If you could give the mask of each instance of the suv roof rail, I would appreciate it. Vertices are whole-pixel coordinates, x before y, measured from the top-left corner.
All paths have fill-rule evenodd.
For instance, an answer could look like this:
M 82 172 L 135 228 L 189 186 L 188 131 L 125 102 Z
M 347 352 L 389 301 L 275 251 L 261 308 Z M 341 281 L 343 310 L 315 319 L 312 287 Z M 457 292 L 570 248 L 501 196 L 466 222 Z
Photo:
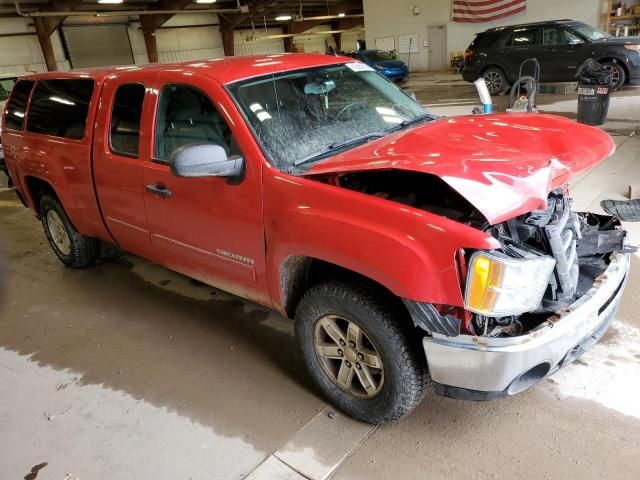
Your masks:
M 501 31 L 509 29 L 521 28 L 531 26 L 535 26 L 551 24 L 558 24 L 562 23 L 575 22 L 571 19 L 559 19 L 557 20 L 551 20 L 535 22 L 520 24 L 495 27 L 486 30 L 486 32 L 492 32 Z

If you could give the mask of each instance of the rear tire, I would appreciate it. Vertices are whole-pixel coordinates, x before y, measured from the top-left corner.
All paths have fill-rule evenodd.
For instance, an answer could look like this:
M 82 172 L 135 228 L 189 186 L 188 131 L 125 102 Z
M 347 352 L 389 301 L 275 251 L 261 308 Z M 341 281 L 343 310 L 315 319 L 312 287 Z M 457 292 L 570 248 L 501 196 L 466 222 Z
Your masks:
M 100 242 L 96 239 L 82 235 L 74 227 L 59 201 L 51 196 L 45 195 L 40 202 L 40 211 L 41 221 L 47 238 L 52 249 L 59 259 L 68 267 L 78 269 L 93 265 L 100 255 Z
M 303 297 L 295 314 L 295 332 L 308 370 L 315 383 L 329 401 L 340 410 L 353 417 L 372 424 L 382 424 L 395 421 L 410 413 L 423 400 L 430 382 L 425 356 L 421 348 L 421 337 L 402 327 L 399 310 L 381 301 L 380 292 L 358 282 L 332 281 L 313 286 Z
M 503 70 L 497 67 L 491 67 L 482 74 L 482 78 L 484 79 L 487 86 L 491 95 L 500 95 L 506 92 L 509 87 L 507 79 L 505 74 Z
M 626 72 L 623 66 L 618 62 L 608 61 L 601 64 L 610 70 L 612 74 L 612 82 L 613 90 L 616 91 L 620 90 L 626 83 L 627 77 Z

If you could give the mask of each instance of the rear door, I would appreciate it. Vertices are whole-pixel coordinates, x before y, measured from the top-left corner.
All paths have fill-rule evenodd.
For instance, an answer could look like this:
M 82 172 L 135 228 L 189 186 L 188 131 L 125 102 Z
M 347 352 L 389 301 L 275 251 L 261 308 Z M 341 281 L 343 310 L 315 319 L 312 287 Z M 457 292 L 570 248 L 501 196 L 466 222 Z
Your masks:
M 247 144 L 248 129 L 221 85 L 207 77 L 192 73 L 186 74 L 164 72 L 159 75 L 154 91 L 159 93 L 155 109 L 155 121 L 152 157 L 144 164 L 143 183 L 145 187 L 144 200 L 156 261 L 199 280 L 252 300 L 264 303 L 268 302 L 265 271 L 265 244 L 262 207 L 261 161 L 240 145 Z M 169 161 L 173 152 L 184 145 L 206 143 L 220 145 L 231 155 L 242 155 L 246 163 L 246 171 L 243 180 L 233 183 L 224 178 L 178 178 L 170 172 Z
M 527 27 L 514 29 L 512 35 L 508 38 L 501 52 L 503 58 L 507 69 L 507 77 L 510 82 L 517 80 L 521 65 L 526 60 L 530 58 L 536 58 L 540 59 L 543 54 L 540 35 L 540 29 L 537 27 Z M 528 64 L 523 71 L 524 76 L 533 74 L 532 64 Z
M 157 74 L 153 72 L 136 72 L 135 76 L 127 73 L 115 75 L 107 79 L 102 94 L 97 120 L 94 153 L 94 175 L 97 193 L 103 217 L 110 232 L 124 250 L 143 256 L 149 256 L 150 242 L 143 196 L 143 158 L 149 158 L 149 141 L 145 142 L 140 127 L 143 123 L 151 123 L 153 119 L 145 117 L 145 104 L 150 101 L 147 93 L 152 87 Z

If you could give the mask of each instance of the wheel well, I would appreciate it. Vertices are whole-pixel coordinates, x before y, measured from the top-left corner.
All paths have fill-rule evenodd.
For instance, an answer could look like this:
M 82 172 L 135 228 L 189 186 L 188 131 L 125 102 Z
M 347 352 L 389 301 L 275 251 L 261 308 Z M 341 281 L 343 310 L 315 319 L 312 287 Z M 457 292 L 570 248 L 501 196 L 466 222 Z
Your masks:
M 386 302 L 396 311 L 401 312 L 402 317 L 406 317 L 407 325 L 413 328 L 414 326 L 409 313 L 401 299 L 381 284 L 356 272 L 326 261 L 304 256 L 290 256 L 282 263 L 280 279 L 281 296 L 287 317 L 293 318 L 300 300 L 308 289 L 321 282 L 328 280 L 349 280 L 359 282 L 375 289 L 379 298 Z
M 42 197 L 46 195 L 50 195 L 56 199 L 59 200 L 52 186 L 46 181 L 36 177 L 26 177 L 25 182 L 27 187 L 28 193 L 31 198 L 34 207 L 37 213 L 39 211 L 39 207 Z
M 629 80 L 629 71 L 628 67 L 625 62 L 617 58 L 613 57 L 604 57 L 597 61 L 600 63 L 608 62 L 612 62 L 617 64 L 621 66 L 625 72 L 626 80 L 627 83 Z
M 491 64 L 482 68 L 481 72 L 480 70 L 480 75 L 482 75 L 488 70 L 494 68 L 499 69 L 505 76 L 506 79 L 506 70 L 500 66 L 495 64 Z

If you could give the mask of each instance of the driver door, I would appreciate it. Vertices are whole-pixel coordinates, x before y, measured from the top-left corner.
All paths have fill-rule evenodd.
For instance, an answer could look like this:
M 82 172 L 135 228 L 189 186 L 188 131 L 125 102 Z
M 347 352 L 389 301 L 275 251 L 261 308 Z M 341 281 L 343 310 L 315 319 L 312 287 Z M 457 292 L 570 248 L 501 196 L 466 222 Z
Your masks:
M 561 82 L 576 81 L 575 76 L 579 67 L 589 54 L 584 55 L 584 40 L 562 27 L 552 25 L 543 27 L 543 50 L 544 54 L 539 57 L 539 61 L 541 66 L 541 76 L 544 81 L 557 82 Z
M 228 96 L 221 86 L 207 77 L 194 74 L 186 75 L 173 72 L 160 73 L 155 86 L 154 125 L 151 157 L 144 163 L 143 174 L 144 200 L 155 261 L 201 281 L 258 302 L 266 303 L 265 259 L 260 158 L 248 158 L 236 139 L 247 134 L 239 129 L 245 126 Z M 169 163 L 172 153 L 178 148 L 197 143 L 215 144 L 224 148 L 228 155 L 243 155 L 245 163 L 245 176 L 237 182 L 230 182 L 225 178 L 180 178 L 171 173 Z

